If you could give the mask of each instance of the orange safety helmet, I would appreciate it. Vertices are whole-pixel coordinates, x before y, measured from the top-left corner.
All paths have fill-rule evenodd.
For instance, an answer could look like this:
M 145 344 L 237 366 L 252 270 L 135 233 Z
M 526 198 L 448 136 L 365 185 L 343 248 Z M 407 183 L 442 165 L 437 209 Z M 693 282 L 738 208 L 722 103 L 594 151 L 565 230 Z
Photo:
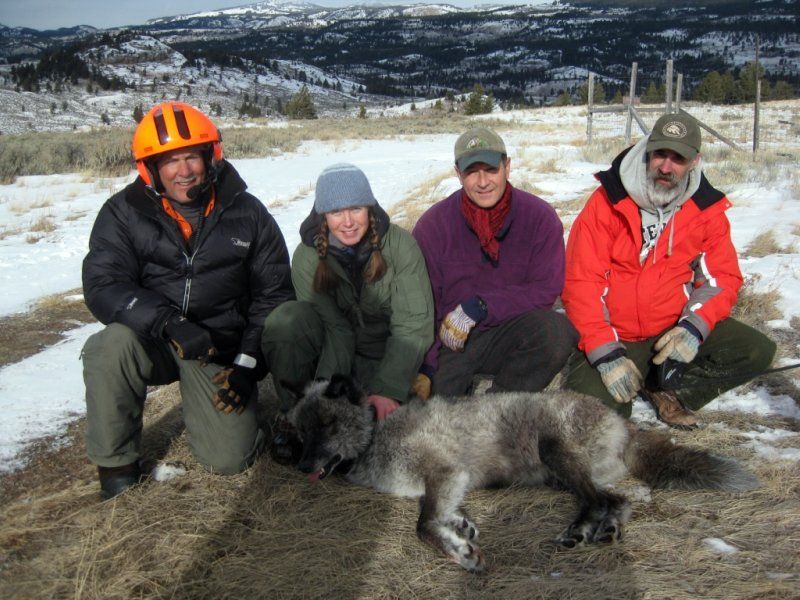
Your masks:
M 189 104 L 175 101 L 157 104 L 142 118 L 134 133 L 132 145 L 133 156 L 139 173 L 147 186 L 153 186 L 157 176 L 150 168 L 148 159 L 163 153 L 182 148 L 208 144 L 211 150 L 207 167 L 212 174 L 223 158 L 220 133 L 211 120 L 203 113 Z

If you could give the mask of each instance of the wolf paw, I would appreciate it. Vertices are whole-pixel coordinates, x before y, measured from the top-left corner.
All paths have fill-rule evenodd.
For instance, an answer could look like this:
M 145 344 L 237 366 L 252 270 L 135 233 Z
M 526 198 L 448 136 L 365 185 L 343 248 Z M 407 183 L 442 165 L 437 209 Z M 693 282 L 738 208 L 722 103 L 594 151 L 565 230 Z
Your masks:
M 470 543 L 465 543 L 461 549 L 458 557 L 454 557 L 461 567 L 472 573 L 481 573 L 485 568 L 485 564 L 482 552 L 476 544 Z
M 555 541 L 558 544 L 566 548 L 574 548 L 594 543 L 615 543 L 622 540 L 623 536 L 622 528 L 622 524 L 616 515 L 609 515 L 598 521 L 582 521 L 573 523 L 561 533 Z
M 616 517 L 617 516 L 609 516 L 598 524 L 592 534 L 592 542 L 597 543 L 615 543 L 622 540 L 623 536 L 622 529 L 622 525 Z
M 477 526 L 468 517 L 461 515 L 454 515 L 452 519 L 447 524 L 461 537 L 467 540 L 477 540 L 479 533 Z
M 573 523 L 568 527 L 556 538 L 555 542 L 564 547 L 570 549 L 586 545 L 591 538 L 588 523 Z

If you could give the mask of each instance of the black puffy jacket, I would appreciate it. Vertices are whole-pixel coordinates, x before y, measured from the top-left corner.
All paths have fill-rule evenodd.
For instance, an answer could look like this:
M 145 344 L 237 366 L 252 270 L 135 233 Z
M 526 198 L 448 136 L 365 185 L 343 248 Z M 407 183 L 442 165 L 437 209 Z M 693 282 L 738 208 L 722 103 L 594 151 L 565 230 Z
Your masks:
M 128 326 L 141 336 L 160 337 L 165 321 L 175 311 L 179 311 L 192 321 L 208 329 L 223 360 L 230 360 L 238 352 L 258 357 L 264 320 L 277 305 L 294 297 L 290 274 L 289 257 L 283 236 L 275 221 L 261 202 L 246 191 L 246 184 L 232 166 L 226 161 L 217 179 L 215 206 L 206 219 L 190 254 L 174 220 L 166 214 L 159 201 L 149 196 L 141 177 L 110 198 L 100 210 L 92 230 L 82 272 L 86 304 L 97 319 L 105 324 L 116 322 Z

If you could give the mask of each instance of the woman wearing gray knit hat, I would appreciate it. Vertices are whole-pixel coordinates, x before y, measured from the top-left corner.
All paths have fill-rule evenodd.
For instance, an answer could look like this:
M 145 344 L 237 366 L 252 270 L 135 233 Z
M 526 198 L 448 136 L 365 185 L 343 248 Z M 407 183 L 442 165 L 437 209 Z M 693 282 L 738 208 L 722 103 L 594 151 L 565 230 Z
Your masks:
M 293 254 L 292 278 L 298 301 L 283 303 L 271 313 L 264 339 L 264 352 L 268 359 L 284 414 L 293 405 L 293 398 L 281 385 L 280 380 L 301 384 L 316 378 L 329 378 L 335 373 L 353 374 L 364 387 L 379 419 L 384 418 L 409 397 L 425 352 L 433 340 L 433 300 L 424 259 L 416 242 L 407 231 L 393 224 L 374 196 L 366 175 L 355 165 L 342 163 L 327 167 L 317 179 L 314 208 L 300 227 L 301 242 Z M 273 443 L 273 458 L 282 462 L 291 462 L 293 447 L 288 423 L 279 416 L 278 433 Z

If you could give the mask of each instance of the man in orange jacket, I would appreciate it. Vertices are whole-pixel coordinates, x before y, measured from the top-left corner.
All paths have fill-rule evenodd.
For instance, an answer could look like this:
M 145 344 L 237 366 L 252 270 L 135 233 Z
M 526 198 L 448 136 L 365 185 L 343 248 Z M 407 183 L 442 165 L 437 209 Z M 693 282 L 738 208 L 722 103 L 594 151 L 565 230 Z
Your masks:
M 724 391 L 742 383 L 770 365 L 777 346 L 763 334 L 729 317 L 743 282 L 725 211 L 732 205 L 723 193 L 712 187 L 701 172 L 700 129 L 696 121 L 686 114 L 667 114 L 658 119 L 650 135 L 619 155 L 609 170 L 596 174 L 600 184 L 572 226 L 567 246 L 566 284 L 562 298 L 569 318 L 580 333 L 579 348 L 586 356 L 575 355 L 566 384 L 571 388 L 597 397 L 629 417 L 632 399 L 640 395 L 650 400 L 661 420 L 673 426 L 694 427 L 698 421 L 691 409 L 699 409 Z

